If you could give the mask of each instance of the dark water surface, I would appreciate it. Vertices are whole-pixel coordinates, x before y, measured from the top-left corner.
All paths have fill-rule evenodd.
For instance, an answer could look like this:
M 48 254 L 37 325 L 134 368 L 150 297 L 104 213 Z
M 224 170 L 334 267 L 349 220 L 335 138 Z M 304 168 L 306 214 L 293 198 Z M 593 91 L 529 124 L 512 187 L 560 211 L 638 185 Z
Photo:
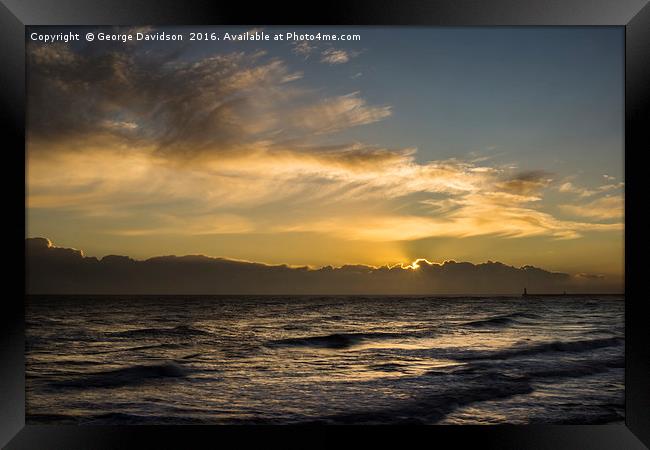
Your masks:
M 514 298 L 361 297 L 357 296 L 227 296 L 199 297 L 131 296 L 63 297 L 29 297 L 27 307 L 27 423 L 147 424 L 348 423 L 492 424 L 499 423 L 602 423 L 624 420 L 624 298 L 620 296 L 573 296 Z

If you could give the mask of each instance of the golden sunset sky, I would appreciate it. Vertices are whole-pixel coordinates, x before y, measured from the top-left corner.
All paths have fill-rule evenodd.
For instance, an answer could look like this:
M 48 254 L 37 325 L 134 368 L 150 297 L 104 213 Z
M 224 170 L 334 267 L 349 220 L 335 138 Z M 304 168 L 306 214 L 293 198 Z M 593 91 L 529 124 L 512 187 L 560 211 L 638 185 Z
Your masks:
M 529 264 L 555 271 L 604 275 L 622 280 L 624 249 L 623 98 L 623 32 L 615 28 L 450 29 L 346 28 L 361 35 L 360 42 L 277 42 L 90 43 L 28 44 L 27 235 L 49 237 L 56 245 L 82 249 L 88 255 L 122 254 L 140 259 L 158 255 L 199 254 L 275 264 L 323 266 L 350 264 L 408 264 L 417 258 L 479 262 L 493 260 L 516 266 Z M 325 26 L 320 31 L 342 31 Z

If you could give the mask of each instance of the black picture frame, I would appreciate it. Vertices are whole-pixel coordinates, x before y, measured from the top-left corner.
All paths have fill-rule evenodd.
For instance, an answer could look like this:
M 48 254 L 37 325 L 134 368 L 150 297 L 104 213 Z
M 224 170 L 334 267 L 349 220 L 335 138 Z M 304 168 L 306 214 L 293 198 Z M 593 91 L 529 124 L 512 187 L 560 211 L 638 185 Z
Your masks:
M 643 156 L 650 147 L 650 7 L 647 0 L 449 0 L 355 1 L 295 4 L 164 0 L 0 0 L 0 90 L 5 166 L 5 224 L 11 239 L 5 238 L 5 262 L 17 269 L 17 275 L 6 280 L 10 288 L 2 300 L 0 355 L 0 444 L 9 449 L 94 449 L 131 447 L 196 448 L 201 441 L 205 446 L 242 445 L 253 440 L 305 447 L 317 444 L 338 445 L 347 442 L 348 435 L 356 434 L 366 446 L 375 444 L 418 445 L 414 438 L 433 446 L 467 445 L 504 449 L 621 448 L 630 449 L 650 447 L 650 342 L 644 307 L 645 297 L 637 270 L 642 265 L 641 252 L 646 240 L 640 229 L 646 224 L 640 220 Z M 24 329 L 24 285 L 17 280 L 24 275 L 25 193 L 24 171 L 19 169 L 25 162 L 25 27 L 31 25 L 144 25 L 343 25 L 489 26 L 625 26 L 625 90 L 626 272 L 625 425 L 555 425 L 458 427 L 450 426 L 405 428 L 401 427 L 279 427 L 270 427 L 152 426 L 25 426 Z

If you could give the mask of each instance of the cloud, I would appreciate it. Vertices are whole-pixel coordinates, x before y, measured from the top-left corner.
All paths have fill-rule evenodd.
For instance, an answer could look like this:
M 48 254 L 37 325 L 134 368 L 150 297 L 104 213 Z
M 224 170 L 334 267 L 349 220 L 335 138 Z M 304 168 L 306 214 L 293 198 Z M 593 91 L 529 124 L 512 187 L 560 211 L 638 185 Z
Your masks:
M 315 269 L 264 264 L 207 257 L 201 255 L 156 257 L 141 261 L 122 256 L 109 255 L 101 259 L 85 256 L 77 250 L 54 247 L 46 238 L 26 239 L 29 294 L 286 294 L 476 294 L 497 293 L 518 295 L 525 286 L 529 292 L 559 293 L 580 287 L 581 291 L 620 292 L 622 288 L 619 280 L 610 280 L 600 277 L 573 277 L 564 273 L 554 273 L 530 266 L 518 268 L 495 262 L 477 264 L 450 261 L 434 263 L 422 258 L 407 266 L 377 267 L 358 265 Z
M 580 278 L 583 278 L 592 280 L 596 279 L 597 280 L 601 280 L 606 278 L 604 275 L 600 274 L 583 273 L 579 273 L 575 275 Z
M 357 214 L 341 217 L 317 220 L 312 222 L 308 221 L 283 228 L 279 227 L 276 231 L 313 231 L 336 234 L 354 240 L 361 240 L 381 242 L 400 240 L 408 241 L 433 237 L 450 237 L 463 238 L 476 236 L 489 235 L 511 238 L 519 238 L 544 235 L 559 239 L 576 239 L 585 231 L 614 231 L 623 229 L 622 224 L 594 224 L 582 222 L 573 222 L 558 220 L 549 214 L 522 207 L 505 205 L 480 196 L 466 198 L 461 202 L 448 202 L 456 208 L 437 216 L 407 215 L 373 215 L 361 216 Z
M 377 122 L 391 115 L 391 106 L 368 106 L 365 100 L 359 96 L 359 92 L 354 92 L 346 95 L 326 99 L 316 104 L 297 111 L 293 119 L 293 122 L 306 129 L 315 131 L 319 133 L 327 133 L 337 131 L 354 126 L 364 125 Z
M 457 160 L 416 163 L 414 149 L 390 149 L 354 144 L 316 147 L 257 146 L 255 151 L 203 161 L 201 165 L 178 165 L 157 154 L 107 150 L 88 153 L 61 153 L 30 159 L 28 175 L 29 194 L 27 200 L 29 208 L 54 209 L 88 215 L 104 214 L 108 218 L 127 214 L 149 224 L 138 228 L 119 226 L 113 230 L 113 234 L 151 233 L 202 234 L 272 232 L 315 232 L 336 235 L 345 239 L 380 241 L 410 240 L 436 236 L 461 237 L 484 235 L 519 237 L 547 235 L 556 238 L 576 238 L 586 231 L 609 231 L 622 229 L 622 223 L 606 224 L 562 220 L 538 209 L 546 183 L 516 174 L 508 175 L 509 168 L 485 167 Z M 278 205 L 277 213 L 262 213 L 268 203 Z M 393 209 L 397 203 L 402 211 Z
M 143 51 L 142 47 L 100 43 L 74 51 L 67 45 L 29 45 L 27 205 L 30 210 L 54 210 L 72 217 L 102 217 L 104 233 L 120 235 L 255 233 L 305 231 L 332 234 L 348 239 L 398 241 L 440 236 L 451 237 L 490 235 L 507 237 L 546 236 L 553 238 L 576 238 L 589 231 L 621 230 L 622 223 L 596 223 L 592 220 L 613 219 L 612 204 L 569 205 L 565 210 L 590 220 L 561 220 L 543 208 L 545 191 L 552 185 L 552 176 L 543 170 L 517 171 L 508 165 L 488 165 L 489 161 L 449 159 L 418 160 L 415 147 L 390 148 L 363 142 L 349 142 L 339 136 L 342 131 L 387 120 L 395 113 L 390 105 L 372 105 L 358 92 L 332 96 L 297 85 L 303 74 L 291 69 L 286 62 L 259 52 L 236 52 L 189 59 L 182 45 L 161 51 Z M 561 192 L 575 192 L 572 183 L 558 187 Z M 302 53 L 308 48 L 295 46 Z
M 28 256 L 37 260 L 45 259 L 50 263 L 60 267 L 84 261 L 84 255 L 82 251 L 71 248 L 65 248 L 54 246 L 52 242 L 46 238 L 30 238 L 26 240 L 26 251 Z
M 339 49 L 330 47 L 320 51 L 320 62 L 326 64 L 335 65 L 344 64 L 348 62 L 359 55 L 360 51 Z M 318 46 L 311 44 L 307 41 L 293 42 L 291 52 L 299 56 L 302 56 L 305 60 L 318 51 Z M 359 72 L 357 76 L 361 75 Z
M 157 216 L 157 227 L 126 228 L 117 230 L 106 230 L 107 233 L 122 236 L 143 236 L 176 234 L 182 229 L 184 234 L 196 236 L 204 235 L 249 233 L 255 230 L 254 224 L 249 219 L 233 214 L 213 214 L 193 215 L 189 217 L 166 214 Z
M 358 55 L 358 53 L 353 51 L 346 50 L 340 49 L 328 48 L 321 52 L 321 62 L 333 65 L 342 64 L 349 62 L 350 60 Z
M 295 42 L 292 47 L 292 52 L 297 55 L 301 56 L 305 59 L 309 58 L 310 55 L 317 50 L 316 46 L 312 45 L 307 41 L 301 41 L 299 42 Z
M 616 219 L 620 220 L 623 218 L 624 210 L 624 198 L 622 195 L 618 196 L 606 196 L 592 201 L 586 204 L 580 205 L 560 205 L 561 209 L 566 212 L 577 216 L 604 220 L 611 219 Z
M 29 46 L 28 57 L 30 66 L 28 118 L 29 122 L 28 141 L 32 152 L 59 142 L 80 150 L 96 143 L 127 146 L 131 148 L 150 147 L 171 157 L 193 157 L 205 153 L 244 152 L 257 142 L 299 139 L 314 133 L 324 134 L 381 120 L 391 115 L 389 106 L 370 106 L 357 92 L 343 96 L 318 99 L 311 93 L 295 86 L 293 82 L 303 77 L 300 72 L 290 70 L 282 60 L 267 57 L 264 52 L 236 52 L 205 57 L 197 60 L 182 59 L 183 47 L 173 48 L 165 52 L 145 52 L 137 47 L 113 46 L 101 44 L 73 52 L 68 45 Z
M 532 171 L 522 172 L 498 184 L 499 189 L 512 194 L 521 195 L 528 195 L 532 193 L 537 192 L 542 188 L 548 185 L 552 180 L 549 174 L 543 171 Z
M 583 198 L 589 197 L 618 189 L 625 187 L 623 182 L 613 184 L 609 184 L 598 186 L 597 188 L 591 189 L 574 185 L 572 182 L 568 181 L 563 183 L 558 186 L 558 191 L 564 193 L 570 193 L 575 194 Z

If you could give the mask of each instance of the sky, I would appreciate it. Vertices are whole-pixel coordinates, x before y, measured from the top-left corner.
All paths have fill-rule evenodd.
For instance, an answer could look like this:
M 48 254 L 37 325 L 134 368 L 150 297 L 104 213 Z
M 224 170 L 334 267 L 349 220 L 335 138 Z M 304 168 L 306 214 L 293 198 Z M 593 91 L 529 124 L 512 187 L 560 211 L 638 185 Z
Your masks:
M 271 34 L 288 32 L 356 33 L 362 37 L 356 42 L 289 41 L 277 42 L 80 42 L 47 44 L 28 41 L 27 194 L 27 237 L 48 237 L 55 245 L 80 249 L 92 256 L 119 254 L 141 259 L 159 255 L 197 254 L 271 264 L 322 266 L 409 264 L 420 257 L 432 261 L 501 262 L 518 267 L 527 264 L 572 274 L 598 274 L 622 281 L 624 252 L 623 93 L 623 28 L 611 27 L 456 28 L 416 27 L 301 28 L 267 27 L 255 29 Z M 252 28 L 141 28 L 144 33 L 244 32 Z M 30 27 L 37 32 L 136 32 L 128 28 Z

